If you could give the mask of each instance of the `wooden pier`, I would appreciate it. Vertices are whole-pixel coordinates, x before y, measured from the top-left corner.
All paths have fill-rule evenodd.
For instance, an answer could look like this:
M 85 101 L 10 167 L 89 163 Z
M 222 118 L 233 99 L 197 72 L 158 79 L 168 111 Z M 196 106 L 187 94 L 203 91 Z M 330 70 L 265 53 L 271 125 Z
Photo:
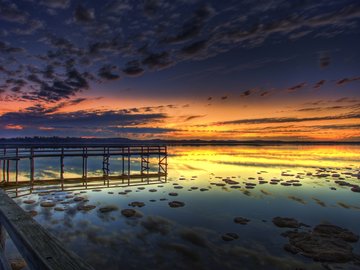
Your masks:
M 153 145 L 145 146 L 97 145 L 85 145 L 81 146 L 69 145 L 46 145 L 18 146 L 14 146 L 6 146 L 0 147 L 0 160 L 2 168 L 2 184 L 6 186 L 29 184 L 34 185 L 52 181 L 56 183 L 64 184 L 65 182 L 78 181 L 82 181 L 86 187 L 87 182 L 103 180 L 104 184 L 112 180 L 128 180 L 136 178 L 147 178 L 167 175 L 167 146 L 155 146 Z M 35 160 L 39 158 L 59 158 L 59 177 L 51 180 L 35 180 L 36 165 Z M 82 160 L 82 175 L 78 178 L 64 178 L 65 169 L 66 171 L 64 160 L 70 157 L 80 157 Z M 98 177 L 88 177 L 88 157 L 101 157 L 102 164 L 102 176 Z M 29 179 L 26 181 L 19 181 L 19 162 L 23 160 L 27 160 L 29 167 Z M 121 173 L 117 175 L 111 174 L 111 166 L 110 162 L 113 157 L 118 158 L 112 162 L 118 162 L 121 168 Z M 131 173 L 131 164 L 134 158 L 140 158 L 140 169 L 138 173 Z M 157 172 L 150 172 L 150 159 L 156 160 Z M 10 177 L 11 173 L 15 176 Z
M 94 145 L 84 145 L 80 146 L 70 145 L 33 145 L 29 146 L 15 145 L 0 146 L 0 161 L 2 168 L 1 174 L 2 181 L 0 191 L 0 270 L 8 270 L 12 269 L 5 255 L 6 232 L 8 234 L 22 256 L 30 270 L 92 270 L 93 268 L 75 254 L 69 251 L 53 236 L 43 228 L 13 201 L 10 197 L 17 197 L 39 192 L 42 188 L 58 190 L 79 190 L 103 187 L 114 187 L 126 185 L 142 185 L 156 183 L 167 176 L 167 146 L 152 146 Z M 36 161 L 40 158 L 55 158 L 59 160 L 58 164 L 59 177 L 52 179 L 36 179 Z M 72 157 L 80 157 L 82 161 L 81 173 L 79 177 L 65 178 L 65 160 Z M 88 157 L 98 157 L 102 170 L 102 176 L 88 176 Z M 28 164 L 28 179 L 19 179 L 20 172 L 19 167 L 20 162 Z M 120 168 L 120 173 L 114 174 L 111 170 L 111 163 L 117 163 Z M 139 160 L 138 172 L 134 172 L 131 167 L 133 159 Z

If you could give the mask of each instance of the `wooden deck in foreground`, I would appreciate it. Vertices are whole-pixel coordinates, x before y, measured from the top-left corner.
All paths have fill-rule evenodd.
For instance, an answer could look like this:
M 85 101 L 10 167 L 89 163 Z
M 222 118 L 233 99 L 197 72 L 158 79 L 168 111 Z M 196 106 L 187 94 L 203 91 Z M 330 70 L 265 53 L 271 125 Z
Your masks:
M 28 265 L 29 269 L 34 270 L 93 270 L 93 268 L 85 262 L 78 256 L 72 252 L 65 249 L 61 242 L 48 232 L 40 225 L 28 214 L 24 211 L 2 190 L 0 190 L 0 269 L 8 270 L 12 269 L 5 257 L 4 252 L 6 236 L 4 233 L 7 232 Z

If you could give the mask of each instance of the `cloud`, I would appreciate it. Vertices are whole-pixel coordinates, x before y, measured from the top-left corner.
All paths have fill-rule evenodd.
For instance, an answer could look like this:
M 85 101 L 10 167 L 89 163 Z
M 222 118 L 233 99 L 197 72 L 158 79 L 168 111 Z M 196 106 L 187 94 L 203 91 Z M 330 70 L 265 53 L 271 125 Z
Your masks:
M 27 13 L 19 9 L 17 5 L 15 3 L 7 2 L 6 2 L 2 0 L 0 2 L 0 19 L 3 20 L 11 22 L 15 22 L 18 23 L 23 24 L 27 21 L 28 15 Z
M 192 115 L 190 116 L 186 116 L 183 121 L 185 122 L 200 118 L 207 116 L 205 115 Z
M 181 53 L 185 55 L 193 55 L 197 54 L 207 48 L 208 44 L 206 43 L 209 41 L 205 40 L 201 40 L 199 41 L 198 41 L 186 46 L 181 49 Z
M 260 93 L 261 98 L 262 97 L 267 96 L 270 94 L 270 91 L 264 91 Z
M 129 1 L 119 0 L 113 0 L 115 1 L 111 1 L 107 4 L 106 9 L 109 13 L 120 15 L 124 11 L 131 10 L 132 8 L 132 6 L 127 2 Z
M 325 84 L 326 81 L 325 80 L 321 80 L 319 81 L 315 84 L 313 88 L 316 89 L 318 89 Z
M 251 95 L 253 91 L 254 90 L 247 90 L 245 91 L 240 95 L 244 97 Z
M 59 134 L 65 136 L 83 136 L 91 134 L 101 136 L 114 136 L 118 133 L 122 132 L 133 133 L 141 133 L 141 131 L 153 134 L 156 133 L 164 133 L 172 131 L 174 129 L 157 128 L 156 124 L 161 122 L 167 118 L 167 115 L 160 113 L 130 113 L 123 110 L 83 111 L 67 112 L 61 113 L 57 110 L 66 106 L 75 105 L 84 101 L 75 99 L 65 104 L 60 104 L 51 108 L 44 108 L 40 105 L 30 107 L 23 111 L 6 113 L 0 116 L 0 129 L 11 126 L 15 127 L 18 126 L 22 128 L 21 134 L 32 136 L 42 134 L 46 131 L 50 134 Z M 151 127 L 144 127 L 144 125 L 151 125 Z M 2 135 L 8 134 L 5 130 Z M 11 129 L 15 132 L 19 129 Z M 15 133 L 11 134 L 15 137 Z
M 59 101 L 63 99 L 67 99 L 84 90 L 88 89 L 89 87 L 88 81 L 84 73 L 81 73 L 76 69 L 72 67 L 69 67 L 64 74 L 60 77 L 55 76 L 51 78 L 52 80 L 41 79 L 35 74 L 31 74 L 26 78 L 31 82 L 35 84 L 30 85 L 31 91 L 22 93 L 21 98 L 26 100 L 40 100 L 44 101 L 53 102 Z
M 32 34 L 36 31 L 40 29 L 44 28 L 44 25 L 42 21 L 38 20 L 29 20 L 27 24 L 21 28 L 18 28 L 14 30 L 15 33 L 19 35 L 28 35 Z
M 82 5 L 78 5 L 76 9 L 75 8 L 74 17 L 75 21 L 82 23 L 87 23 L 92 22 L 95 18 L 95 14 L 94 9 L 90 9 L 86 8 Z
M 0 53 L 10 54 L 17 53 L 21 53 L 25 51 L 23 48 L 17 47 L 13 47 L 8 43 L 0 41 Z
M 306 83 L 304 82 L 301 83 L 288 88 L 287 91 L 290 92 L 294 92 L 305 87 L 306 85 Z
M 144 1 L 144 5 L 143 7 L 145 15 L 151 17 L 155 16 L 159 8 L 159 4 L 160 6 L 159 0 L 146 0 Z
M 144 70 L 141 66 L 139 61 L 134 60 L 136 61 L 131 61 L 127 63 L 125 68 L 122 70 L 126 75 L 131 76 L 139 76 L 143 74 Z
M 360 80 L 360 77 L 352 77 L 350 78 L 344 78 L 340 80 L 339 80 L 335 83 L 339 86 L 346 84 L 351 82 L 358 81 Z
M 331 63 L 331 59 L 329 54 L 328 53 L 322 52 L 319 56 L 319 64 L 320 68 L 324 68 L 328 67 Z
M 98 72 L 98 76 L 104 79 L 109 80 L 116 80 L 120 78 L 120 75 L 113 73 L 114 70 L 117 70 L 117 67 L 112 65 L 106 65 L 102 67 L 101 67 Z
M 70 0 L 40 0 L 39 2 L 40 4 L 50 8 L 58 9 L 57 8 L 61 9 L 65 9 L 69 7 L 70 5 Z
M 347 124 L 343 125 L 340 124 L 336 125 L 318 125 L 314 128 L 321 129 L 338 130 L 356 129 L 359 130 L 360 128 L 360 124 Z
M 311 117 L 300 118 L 294 117 L 290 117 L 268 118 L 264 118 L 244 119 L 234 120 L 230 121 L 216 122 L 213 124 L 218 125 L 231 125 L 252 124 L 277 123 L 297 123 L 302 122 L 332 120 L 356 119 L 360 119 L 360 114 L 356 113 L 347 113 L 349 114 L 344 114 L 331 116 Z
M 213 8 L 209 5 L 202 5 L 202 6 L 195 10 L 191 18 L 182 25 L 181 30 L 179 33 L 173 36 L 164 37 L 163 42 L 168 43 L 181 43 L 194 38 L 198 36 L 200 33 L 206 21 L 215 13 Z
M 167 52 L 162 52 L 160 53 L 152 53 L 142 60 L 142 64 L 143 64 L 149 67 L 147 68 L 154 69 L 162 69 L 168 67 L 173 64 L 173 62 L 170 58 L 170 54 Z
M 54 106 L 48 107 L 46 107 L 42 104 L 36 104 L 33 106 L 26 108 L 26 112 L 31 113 L 38 113 L 47 114 L 54 113 L 64 108 L 73 106 L 84 102 L 88 100 L 89 99 L 83 98 L 77 98 L 75 99 L 61 102 Z

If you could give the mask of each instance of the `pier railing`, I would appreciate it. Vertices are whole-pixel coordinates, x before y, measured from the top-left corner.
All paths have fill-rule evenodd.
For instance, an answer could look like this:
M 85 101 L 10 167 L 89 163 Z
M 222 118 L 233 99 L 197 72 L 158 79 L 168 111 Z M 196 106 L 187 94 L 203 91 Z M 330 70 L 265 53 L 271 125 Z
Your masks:
M 89 181 L 102 179 L 107 180 L 111 178 L 126 178 L 128 179 L 137 177 L 167 175 L 167 147 L 150 145 L 143 146 L 139 145 L 132 146 L 126 145 L 127 146 L 112 145 L 108 146 L 100 145 L 84 145 L 80 146 L 70 145 L 33 145 L 28 147 L 12 145 L 13 146 L 4 146 L 0 147 L 0 160 L 2 168 L 2 182 L 8 184 L 14 183 L 17 184 L 19 180 L 19 161 L 24 160 L 28 160 L 29 164 L 29 178 L 27 182 L 34 184 L 35 180 L 35 159 L 40 158 L 59 158 L 59 178 L 61 181 L 66 180 L 75 180 L 73 179 L 65 179 L 64 174 L 65 170 L 64 159 L 68 157 L 82 157 L 82 178 L 85 182 Z M 88 157 L 102 157 L 102 177 L 88 177 Z M 120 156 L 121 174 L 114 176 L 110 176 L 110 158 Z M 140 169 L 139 174 L 131 175 L 131 159 L 135 157 L 140 157 Z M 150 173 L 150 158 L 157 158 L 158 169 L 156 173 Z M 15 176 L 11 178 L 11 163 L 15 163 L 13 170 Z

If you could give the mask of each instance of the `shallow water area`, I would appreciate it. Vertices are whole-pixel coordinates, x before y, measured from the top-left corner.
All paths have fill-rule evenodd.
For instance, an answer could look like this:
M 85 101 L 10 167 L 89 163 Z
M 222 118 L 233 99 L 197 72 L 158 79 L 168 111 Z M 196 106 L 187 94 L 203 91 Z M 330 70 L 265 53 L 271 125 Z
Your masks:
M 83 187 L 76 190 L 62 190 L 57 186 L 38 186 L 29 192 L 18 192 L 22 196 L 13 198 L 24 210 L 31 212 L 35 219 L 50 231 L 70 249 L 74 251 L 97 269 L 258 269 L 336 269 L 360 269 L 359 260 L 355 259 L 344 263 L 319 262 L 300 254 L 293 254 L 283 249 L 289 240 L 281 234 L 292 229 L 276 227 L 272 221 L 274 217 L 289 217 L 307 225 L 298 229 L 307 232 L 319 224 L 331 224 L 339 226 L 360 235 L 360 193 L 352 190 L 356 185 L 360 185 L 360 146 L 347 145 L 339 146 L 307 146 L 283 145 L 278 146 L 169 146 L 168 173 L 165 181 L 144 182 L 134 186 L 108 187 L 101 182 L 95 187 Z M 55 161 L 42 160 L 41 171 L 56 176 Z M 81 175 L 76 161 L 68 160 L 68 174 Z M 351 243 L 354 254 L 360 254 L 360 242 Z M 9 190 L 9 195 L 14 196 L 13 190 Z M 28 173 L 23 169 L 23 176 Z

